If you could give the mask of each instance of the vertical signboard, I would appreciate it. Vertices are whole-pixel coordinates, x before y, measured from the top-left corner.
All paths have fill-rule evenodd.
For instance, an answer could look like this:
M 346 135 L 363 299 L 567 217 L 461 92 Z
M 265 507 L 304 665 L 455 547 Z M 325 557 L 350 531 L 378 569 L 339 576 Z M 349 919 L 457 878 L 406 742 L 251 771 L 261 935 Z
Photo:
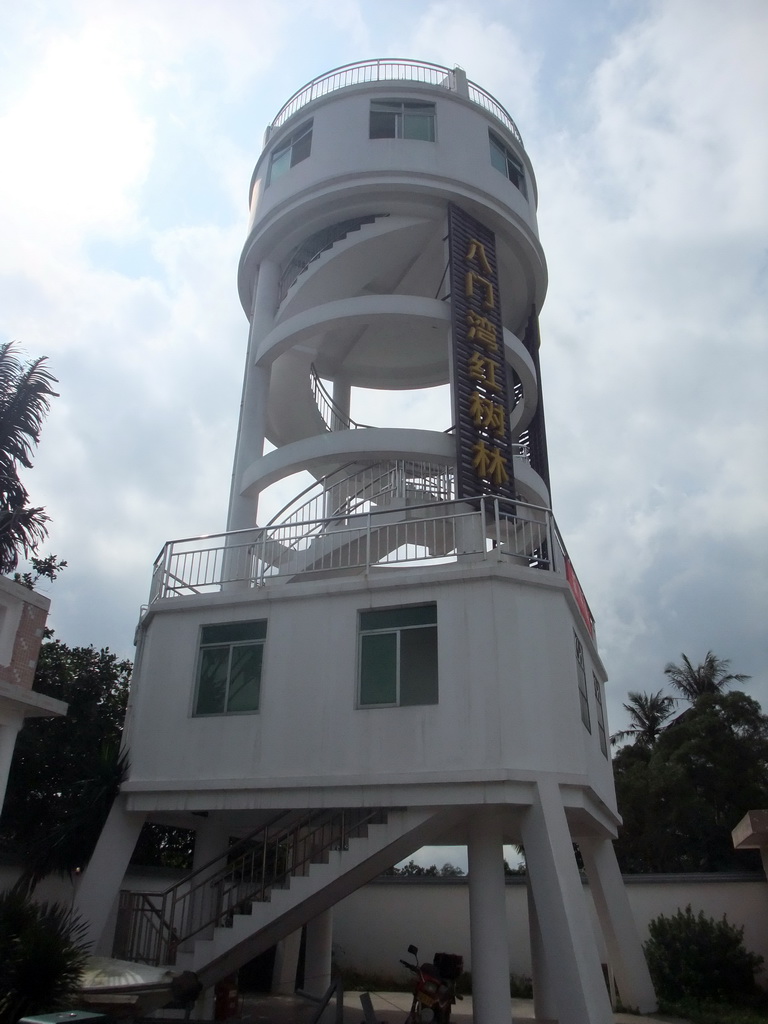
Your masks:
M 459 499 L 489 494 L 515 499 L 512 453 L 509 435 L 510 410 L 502 328 L 495 239 L 494 233 L 458 207 L 450 203 L 448 212 L 449 224 L 449 255 L 453 348 L 454 396 L 457 445 L 456 491 Z

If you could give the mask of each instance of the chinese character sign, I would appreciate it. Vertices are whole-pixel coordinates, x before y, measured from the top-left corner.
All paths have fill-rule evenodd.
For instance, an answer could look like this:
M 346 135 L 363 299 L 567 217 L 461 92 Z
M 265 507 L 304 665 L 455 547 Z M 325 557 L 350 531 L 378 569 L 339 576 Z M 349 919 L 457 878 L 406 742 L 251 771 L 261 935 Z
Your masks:
M 509 408 L 499 293 L 495 238 L 494 233 L 451 203 L 449 207 L 449 252 L 451 284 L 455 421 L 457 433 L 457 496 L 464 497 L 492 494 L 513 498 L 515 494 L 511 447 L 509 441 Z

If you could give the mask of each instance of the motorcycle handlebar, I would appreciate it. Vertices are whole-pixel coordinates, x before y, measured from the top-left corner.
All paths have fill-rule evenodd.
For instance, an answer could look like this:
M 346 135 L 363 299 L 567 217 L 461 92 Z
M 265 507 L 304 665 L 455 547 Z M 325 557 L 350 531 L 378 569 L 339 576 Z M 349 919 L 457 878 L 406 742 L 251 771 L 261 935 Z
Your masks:
M 418 967 L 410 963 L 400 959 L 400 963 L 414 973 L 418 973 Z

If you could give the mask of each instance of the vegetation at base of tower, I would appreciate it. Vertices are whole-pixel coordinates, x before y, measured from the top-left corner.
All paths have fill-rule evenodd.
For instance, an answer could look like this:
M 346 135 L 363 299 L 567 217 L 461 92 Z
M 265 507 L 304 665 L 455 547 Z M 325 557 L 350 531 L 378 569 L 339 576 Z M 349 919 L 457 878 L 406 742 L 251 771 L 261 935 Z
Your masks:
M 696 668 L 685 655 L 682 666 L 667 665 L 665 672 L 690 706 L 674 717 L 672 699 L 659 691 L 655 694 L 631 693 L 627 709 L 632 717 L 630 727 L 613 738 L 633 740 L 616 751 L 613 761 L 618 807 L 624 821 L 615 847 L 622 871 L 629 873 L 746 870 L 761 870 L 758 851 L 735 851 L 730 832 L 748 810 L 768 806 L 768 719 L 757 702 L 741 691 L 724 692 L 732 682 L 743 682 L 750 677 L 728 672 L 729 662 L 708 652 L 704 662 Z
M 0 345 L 0 573 L 9 573 L 17 567 L 21 553 L 29 557 L 47 534 L 48 517 L 43 507 L 30 507 L 28 493 L 19 476 L 19 468 L 32 469 L 32 451 L 37 445 L 44 420 L 49 410 L 51 397 L 58 397 L 52 386 L 56 380 L 46 367 L 46 356 L 25 363 L 18 358 L 16 345 L 12 342 Z
M 26 1015 L 69 1009 L 80 985 L 80 979 L 87 957 L 87 950 L 83 943 L 85 925 L 61 904 L 36 903 L 19 886 L 0 894 L 0 1024 L 13 1024 Z
M 682 654 L 682 665 L 668 663 L 664 671 L 673 687 L 693 705 L 702 695 L 721 693 L 735 682 L 741 683 L 749 680 L 751 676 L 739 673 L 735 674 L 728 672 L 730 660 L 717 658 L 712 651 L 708 651 L 703 662 L 695 668 L 686 655 Z
M 465 873 L 462 868 L 447 862 L 439 868 L 434 864 L 427 867 L 417 864 L 414 860 L 410 860 L 401 867 L 393 866 L 383 873 L 387 876 L 404 877 L 463 877 Z
M 0 825 L 0 851 L 25 866 L 22 884 L 31 891 L 46 874 L 72 875 L 87 864 L 127 768 L 128 756 L 121 752 L 121 738 L 132 668 L 131 661 L 121 660 L 107 649 L 72 647 L 50 639 L 42 645 L 34 683 L 35 690 L 69 703 L 67 716 L 29 719 L 17 738 Z M 141 832 L 133 863 L 145 865 L 190 868 L 194 834 L 184 829 L 147 824 Z M 42 561 L 60 570 L 61 564 L 52 556 Z
M 674 708 L 675 699 L 659 690 L 656 694 L 651 694 L 629 691 L 628 696 L 629 700 L 622 705 L 630 717 L 630 724 L 628 728 L 613 734 L 611 738 L 612 744 L 631 738 L 637 745 L 651 747 L 658 738 Z
M 30 719 L 18 734 L 0 826 L 0 848 L 21 859 L 25 866 L 24 882 L 30 890 L 47 873 L 70 874 L 86 865 L 128 765 L 119 748 L 132 664 L 118 658 L 107 649 L 98 651 L 93 647 L 70 647 L 55 639 L 42 644 L 35 680 L 35 690 L 69 703 L 66 717 Z
M 649 922 L 649 938 L 643 946 L 657 996 L 663 1001 L 687 999 L 754 1005 L 761 995 L 754 976 L 763 962 L 763 957 L 746 950 L 743 940 L 744 929 L 729 924 L 725 916 L 719 921 L 704 916 L 703 912 L 694 915 L 690 905 L 669 917 L 662 915 Z

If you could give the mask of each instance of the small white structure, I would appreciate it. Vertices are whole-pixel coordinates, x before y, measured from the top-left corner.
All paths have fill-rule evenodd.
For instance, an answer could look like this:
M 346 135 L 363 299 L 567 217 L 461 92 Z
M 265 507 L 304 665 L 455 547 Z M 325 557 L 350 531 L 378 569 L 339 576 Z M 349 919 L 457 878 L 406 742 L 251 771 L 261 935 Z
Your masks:
M 18 732 L 28 717 L 54 717 L 67 714 L 67 703 L 32 690 L 34 678 L 50 602 L 48 598 L 8 578 L 0 576 L 0 812 L 4 802 L 10 768 Z
M 623 1003 L 649 1011 L 656 1003 L 613 853 L 617 814 L 603 707 L 604 670 L 597 652 L 592 617 L 551 514 L 536 322 L 548 279 L 537 231 L 535 177 L 518 132 L 505 108 L 459 71 L 411 61 L 369 61 L 332 71 L 294 95 L 270 127 L 252 179 L 250 228 L 240 264 L 239 289 L 250 330 L 227 534 L 167 543 L 156 564 L 149 606 L 141 621 L 127 732 L 131 769 L 78 894 L 98 936 L 145 818 L 196 829 L 196 875 L 163 896 L 125 894 L 114 952 L 194 970 L 207 986 L 306 923 L 308 987 L 322 989 L 329 973 L 331 906 L 387 867 L 429 842 L 468 844 L 474 1004 L 478 1024 L 508 1024 L 510 1017 L 502 845 L 524 843 L 530 878 L 530 927 L 537 1015 L 570 1024 L 611 1021 L 610 1003 L 572 846 L 578 842 Z M 396 414 L 367 426 L 370 392 L 411 391 L 416 408 L 427 400 L 428 389 L 447 384 L 444 419 L 454 432 L 403 425 Z M 275 482 L 286 490 L 295 476 L 294 499 L 271 519 L 259 514 L 259 497 Z

